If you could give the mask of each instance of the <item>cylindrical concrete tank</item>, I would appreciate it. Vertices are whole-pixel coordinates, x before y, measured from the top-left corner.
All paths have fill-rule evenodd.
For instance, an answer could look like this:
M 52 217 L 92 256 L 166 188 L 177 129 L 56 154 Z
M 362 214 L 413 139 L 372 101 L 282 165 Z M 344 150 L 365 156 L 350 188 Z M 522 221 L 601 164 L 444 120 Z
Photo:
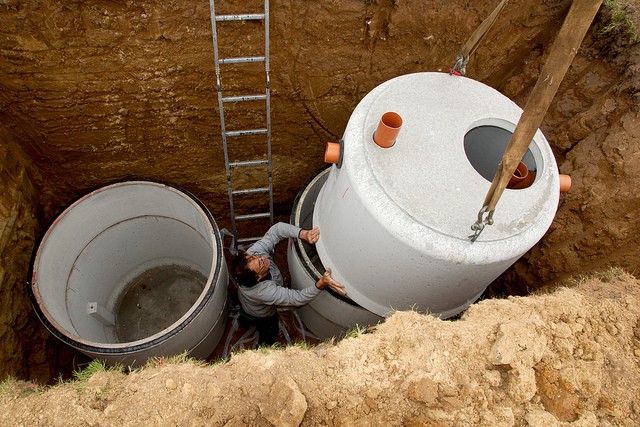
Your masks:
M 536 178 L 528 188 L 505 190 L 494 215 L 495 224 L 487 227 L 475 242 L 470 241 L 471 225 L 475 222 L 496 170 L 522 112 L 517 105 L 495 90 L 474 80 L 442 73 L 418 73 L 395 78 L 375 88 L 361 101 L 352 114 L 344 134 L 342 156 L 338 164 L 331 167 L 325 182 L 315 197 L 312 224 L 320 227 L 321 233 L 316 249 L 321 264 L 332 268 L 334 278 L 344 284 L 350 297 L 356 304 L 378 316 L 384 316 L 392 310 L 416 309 L 446 318 L 457 314 L 478 298 L 489 284 L 536 243 L 548 229 L 556 212 L 559 195 L 559 181 L 556 163 L 547 141 L 541 132 L 537 132 L 523 161 Z M 379 146 L 372 139 L 382 115 L 392 111 L 401 117 L 402 126 L 393 145 L 387 149 Z
M 382 317 L 362 308 L 348 297 L 343 297 L 328 289 L 311 302 L 298 310 L 305 325 L 313 334 L 322 339 L 326 339 L 333 336 L 338 337 L 345 331 L 358 325 L 372 325 L 382 321 Z M 290 240 L 287 256 L 292 287 L 300 290 L 313 285 L 321 276 L 325 268 L 320 260 L 314 247 L 301 239 Z M 313 214 L 317 197 L 331 170 L 327 168 L 314 175 L 311 179 L 298 194 L 294 202 L 291 217 L 291 223 L 306 229 L 311 229 L 313 225 Z
M 213 351 L 225 329 L 228 279 L 220 234 L 213 217 L 203 204 L 186 191 L 165 183 L 137 180 L 110 184 L 82 197 L 60 214 L 49 228 L 37 248 L 32 265 L 30 292 L 33 305 L 40 319 L 57 338 L 93 358 L 99 358 L 107 362 L 135 366 L 143 363 L 151 356 L 168 356 L 188 351 L 192 357 L 205 358 Z

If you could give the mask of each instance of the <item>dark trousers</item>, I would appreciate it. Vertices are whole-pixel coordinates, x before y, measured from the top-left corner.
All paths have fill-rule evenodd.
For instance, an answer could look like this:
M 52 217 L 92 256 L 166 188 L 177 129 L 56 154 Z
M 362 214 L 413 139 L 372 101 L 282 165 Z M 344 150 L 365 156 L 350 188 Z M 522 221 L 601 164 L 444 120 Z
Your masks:
M 279 330 L 279 317 L 277 311 L 274 315 L 262 318 L 253 317 L 241 311 L 240 321 L 243 326 L 251 325 L 255 326 L 258 331 L 258 345 L 272 345 L 276 342 Z

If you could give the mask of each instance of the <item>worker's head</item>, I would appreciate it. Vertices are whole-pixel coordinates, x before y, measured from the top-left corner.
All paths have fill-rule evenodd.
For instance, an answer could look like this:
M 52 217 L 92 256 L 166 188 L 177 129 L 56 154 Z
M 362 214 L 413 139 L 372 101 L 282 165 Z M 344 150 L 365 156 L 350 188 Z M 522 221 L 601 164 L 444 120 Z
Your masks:
M 233 258 L 231 268 L 232 273 L 240 285 L 247 287 L 251 287 L 258 283 L 269 272 L 270 260 L 262 256 L 248 254 L 244 251 L 240 250 L 237 255 Z

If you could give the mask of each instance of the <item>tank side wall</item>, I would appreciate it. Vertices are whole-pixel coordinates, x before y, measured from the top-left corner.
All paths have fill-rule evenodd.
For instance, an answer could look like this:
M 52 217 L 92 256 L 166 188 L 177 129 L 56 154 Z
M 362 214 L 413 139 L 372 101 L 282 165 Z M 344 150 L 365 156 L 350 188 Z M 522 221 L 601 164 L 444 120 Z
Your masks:
M 345 131 L 344 160 L 342 168 L 333 167 L 319 195 L 314 213 L 314 224 L 321 228 L 322 236 L 316 247 L 324 265 L 332 268 L 336 279 L 343 282 L 354 301 L 379 315 L 395 309 L 409 309 L 415 306 L 422 310 L 438 313 L 449 313 L 457 308 L 461 309 L 540 239 L 551 223 L 557 204 L 557 169 L 546 140 L 538 132 L 542 154 L 549 157 L 538 183 L 527 190 L 514 190 L 505 196 L 494 226 L 488 228 L 480 240 L 473 243 L 469 240 L 470 228 L 481 206 L 481 200 L 490 184 L 475 171 L 466 158 L 463 147 L 463 136 L 471 125 L 486 113 L 467 114 L 459 124 L 454 119 L 449 126 L 459 126 L 460 139 L 438 141 L 440 137 L 451 137 L 450 129 L 440 128 L 446 135 L 431 135 L 435 130 L 428 127 L 419 132 L 408 128 L 404 135 L 413 134 L 417 138 L 430 134 L 430 141 L 445 146 L 441 150 L 426 156 L 419 150 L 433 150 L 432 146 L 417 140 L 403 141 L 403 132 L 408 125 L 420 126 L 420 120 L 406 120 L 395 144 L 413 144 L 416 152 L 402 148 L 380 149 L 370 141 L 370 132 L 379 116 L 370 111 L 386 111 L 378 103 L 422 102 L 422 98 L 389 96 L 393 85 L 397 83 L 403 93 L 408 92 L 406 79 L 414 89 L 450 80 L 441 73 L 421 73 L 417 75 L 402 76 L 382 84 L 367 95 L 354 111 Z M 414 201 L 415 194 L 429 188 L 420 178 L 421 163 L 414 159 L 422 155 L 425 162 L 441 168 L 448 163 L 438 155 L 461 158 L 448 161 L 462 162 L 475 181 L 482 184 L 485 191 L 475 191 L 469 186 L 443 182 Z M 518 108 L 510 101 L 499 98 L 496 103 L 505 102 L 503 114 L 513 121 Z M 467 215 L 442 202 L 444 192 L 457 203 L 466 205 Z M 480 96 L 502 97 L 499 93 L 482 85 Z M 441 223 L 453 216 L 460 223 L 450 235 L 447 231 L 452 225 Z M 404 160 L 409 161 L 408 168 L 397 167 L 390 169 L 390 165 Z M 468 85 L 479 84 L 464 78 L 460 83 Z M 400 180 L 406 181 L 406 188 L 395 187 Z M 416 180 L 406 180 L 408 175 L 416 175 Z M 468 208 L 476 205 L 474 213 Z M 436 183 L 443 177 L 433 178 Z M 387 156 L 391 163 L 384 163 Z

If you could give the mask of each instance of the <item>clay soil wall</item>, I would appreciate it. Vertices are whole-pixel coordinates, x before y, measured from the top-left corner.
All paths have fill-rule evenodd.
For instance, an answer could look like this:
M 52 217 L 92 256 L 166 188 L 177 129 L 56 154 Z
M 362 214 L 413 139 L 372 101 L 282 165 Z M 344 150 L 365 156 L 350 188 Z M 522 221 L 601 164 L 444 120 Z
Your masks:
M 2 269 L 0 293 L 2 312 L 0 339 L 15 335 L 28 338 L 31 350 L 47 358 L 47 341 L 29 310 L 24 283 L 33 246 L 57 212 L 80 195 L 109 181 L 134 177 L 165 180 L 186 188 L 207 205 L 222 228 L 228 225 L 228 204 L 215 77 L 208 1 L 177 0 L 159 1 L 52 0 L 40 1 L 7 0 L 0 2 L 0 113 L 3 168 L 0 210 Z M 460 47 L 497 2 L 393 0 L 271 1 L 271 63 L 272 125 L 275 201 L 277 214 L 286 220 L 292 199 L 309 176 L 322 166 L 323 143 L 340 138 L 352 110 L 363 96 L 383 81 L 405 73 L 449 70 Z M 541 126 L 554 150 L 561 173 L 571 174 L 574 184 L 570 192 L 562 196 L 556 220 L 543 240 L 492 286 L 493 294 L 521 294 L 572 275 L 618 265 L 633 272 L 638 264 L 639 207 L 638 84 L 638 46 L 632 43 L 624 23 L 616 23 L 611 8 L 602 7 Z M 523 107 L 569 6 L 569 0 L 528 1 L 511 0 L 469 64 L 467 76 L 491 85 Z M 22 366 L 29 357 L 24 343 L 3 341 L 0 367 L 25 378 L 43 375 Z M 244 71 L 231 67 L 222 81 L 225 89 L 244 93 L 265 85 L 259 67 Z M 254 24 L 247 23 L 221 44 L 231 54 L 259 49 L 263 42 Z M 219 13 L 245 13 L 259 10 L 244 1 L 217 2 Z M 257 115 L 241 110 L 230 118 L 231 124 L 248 125 Z M 265 149 L 242 147 L 231 154 L 234 161 L 246 155 L 265 156 Z

